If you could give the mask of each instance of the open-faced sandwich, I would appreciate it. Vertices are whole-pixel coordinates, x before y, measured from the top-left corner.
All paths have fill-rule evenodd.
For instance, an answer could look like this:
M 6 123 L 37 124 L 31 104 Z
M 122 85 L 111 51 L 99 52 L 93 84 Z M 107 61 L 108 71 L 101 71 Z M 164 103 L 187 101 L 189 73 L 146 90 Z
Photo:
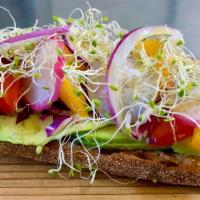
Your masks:
M 89 176 L 93 180 L 97 171 L 102 171 L 111 176 L 118 176 L 139 179 L 145 179 L 167 183 L 185 185 L 200 186 L 200 123 L 200 69 L 199 62 L 185 46 L 182 34 L 177 30 L 166 26 L 142 27 L 129 32 L 119 26 L 117 22 L 108 20 L 108 17 L 102 16 L 101 12 L 94 8 L 90 8 L 84 13 L 78 9 L 73 12 L 67 20 L 54 16 L 54 24 L 42 28 L 35 26 L 25 29 L 15 27 L 0 29 L 0 155 L 28 158 L 57 164 L 57 168 L 50 170 L 50 173 L 60 172 L 63 166 L 68 166 L 73 172 L 80 172 L 84 168 L 89 168 Z M 80 12 L 80 18 L 73 18 L 74 12 Z

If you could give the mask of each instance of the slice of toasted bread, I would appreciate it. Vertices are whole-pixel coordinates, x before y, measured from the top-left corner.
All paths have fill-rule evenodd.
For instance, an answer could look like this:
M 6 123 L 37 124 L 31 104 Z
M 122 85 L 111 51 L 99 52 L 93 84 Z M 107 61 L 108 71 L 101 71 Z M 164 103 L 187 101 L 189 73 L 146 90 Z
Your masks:
M 100 158 L 98 160 L 98 169 L 103 171 L 112 176 L 116 176 L 123 177 L 144 179 L 153 180 L 160 182 L 177 185 L 200 186 L 200 168 L 198 158 L 174 154 L 165 152 L 145 151 L 138 151 L 107 151 L 101 152 Z M 9 143 L 0 142 L 0 155 L 5 156 L 10 156 L 22 158 L 27 158 L 56 164 L 58 160 L 58 150 L 59 146 L 58 142 L 52 142 L 45 146 L 41 154 L 36 154 L 36 150 L 34 146 L 17 145 Z M 74 162 L 80 163 L 87 166 L 86 158 L 81 152 L 81 147 L 77 145 L 74 149 L 73 154 L 74 152 Z M 64 149 L 66 160 L 70 160 L 70 154 L 69 147 L 67 144 Z M 97 150 L 91 150 L 90 153 L 95 157 L 97 154 Z

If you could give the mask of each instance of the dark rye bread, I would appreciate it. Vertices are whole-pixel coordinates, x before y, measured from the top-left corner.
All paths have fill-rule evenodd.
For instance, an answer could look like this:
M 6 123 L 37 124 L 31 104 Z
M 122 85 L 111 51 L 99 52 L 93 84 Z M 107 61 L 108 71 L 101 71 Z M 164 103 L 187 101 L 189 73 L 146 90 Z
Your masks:
M 112 176 L 114 176 L 152 180 L 164 183 L 172 184 L 177 185 L 200 186 L 200 172 L 199 159 L 192 157 L 188 157 L 166 152 L 142 151 L 136 150 L 138 151 L 106 151 L 102 152 L 100 157 L 98 161 L 98 168 L 103 171 Z M 38 155 L 36 154 L 36 150 L 34 146 L 15 145 L 15 144 L 6 143 L 0 142 L 0 155 L 5 156 L 10 156 L 14 157 L 25 158 L 52 163 L 57 163 L 58 155 L 58 142 L 52 142 L 45 146 L 42 153 Z M 77 145 L 74 149 L 74 161 L 83 165 L 87 163 L 86 161 L 86 157 L 80 152 L 81 148 Z M 66 159 L 70 159 L 69 146 L 66 145 L 64 152 L 65 152 Z M 91 154 L 95 157 L 97 154 L 96 150 L 91 150 Z

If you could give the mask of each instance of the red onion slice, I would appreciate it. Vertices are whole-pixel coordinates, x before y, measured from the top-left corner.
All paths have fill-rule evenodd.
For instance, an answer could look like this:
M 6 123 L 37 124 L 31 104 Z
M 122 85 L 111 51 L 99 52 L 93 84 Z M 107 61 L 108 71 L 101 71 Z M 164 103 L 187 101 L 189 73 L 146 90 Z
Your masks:
M 31 32 L 19 35 L 5 40 L 0 42 L 0 45 L 8 44 L 12 44 L 18 42 L 34 39 L 39 38 L 46 36 L 50 36 L 56 34 L 63 34 L 69 32 L 69 28 L 71 27 L 67 26 L 62 26 L 60 27 L 54 27 L 46 28 Z
M 38 65 L 41 65 L 40 74 L 40 78 L 34 79 L 34 83 L 32 79 L 25 79 L 23 83 L 24 87 L 27 88 L 31 87 L 30 88 L 28 92 L 25 96 L 25 98 L 29 103 L 34 111 L 41 111 L 49 108 L 53 102 L 54 102 L 58 99 L 61 80 L 62 76 L 63 76 L 62 69 L 61 69 L 64 64 L 64 58 L 58 56 L 56 49 L 58 44 L 56 40 L 52 39 L 51 39 L 42 46 L 39 50 L 37 56 L 38 61 L 37 62 Z

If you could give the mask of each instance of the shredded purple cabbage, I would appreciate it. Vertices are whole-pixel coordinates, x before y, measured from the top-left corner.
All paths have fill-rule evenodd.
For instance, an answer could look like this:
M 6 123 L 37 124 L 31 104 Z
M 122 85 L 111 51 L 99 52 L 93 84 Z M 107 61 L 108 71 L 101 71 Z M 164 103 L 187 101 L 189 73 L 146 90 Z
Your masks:
M 71 118 L 69 115 L 63 115 L 55 114 L 57 115 L 53 115 L 53 122 L 46 128 L 45 129 L 46 133 L 48 137 L 53 135 L 56 132 L 60 130 L 63 126 L 64 125 L 68 124 L 70 122 Z

